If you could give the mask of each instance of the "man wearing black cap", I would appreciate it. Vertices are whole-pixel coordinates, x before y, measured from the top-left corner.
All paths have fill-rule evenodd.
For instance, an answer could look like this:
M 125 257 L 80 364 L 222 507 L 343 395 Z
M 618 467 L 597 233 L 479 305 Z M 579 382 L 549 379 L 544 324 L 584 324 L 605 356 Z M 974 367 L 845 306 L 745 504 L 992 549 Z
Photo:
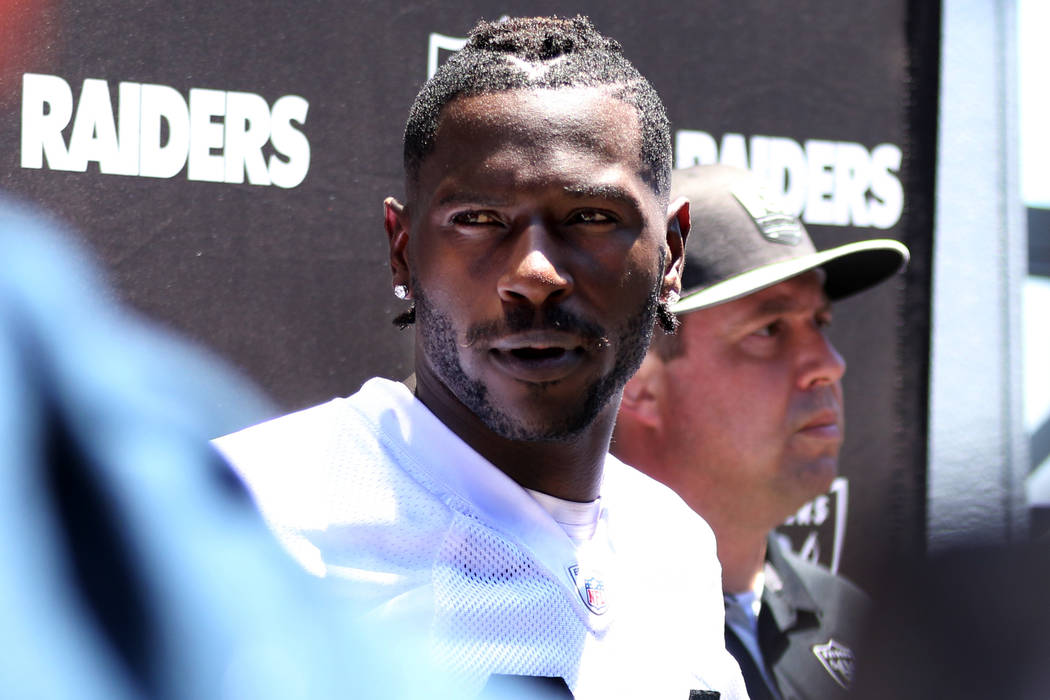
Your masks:
M 682 320 L 678 335 L 655 338 L 645 362 L 625 390 L 612 449 L 615 455 L 675 489 L 713 527 L 723 571 L 727 646 L 742 666 L 750 698 L 827 698 L 846 692 L 852 676 L 853 650 L 867 598 L 853 584 L 791 554 L 771 536 L 772 530 L 805 503 L 828 489 L 835 475 L 844 432 L 841 379 L 846 365 L 826 335 L 833 301 L 874 285 L 898 272 L 908 260 L 908 249 L 892 239 L 863 241 L 817 252 L 798 218 L 783 211 L 748 172 L 724 166 L 698 166 L 672 174 L 672 196 L 689 198 L 692 226 L 683 281 L 684 296 L 671 308 Z

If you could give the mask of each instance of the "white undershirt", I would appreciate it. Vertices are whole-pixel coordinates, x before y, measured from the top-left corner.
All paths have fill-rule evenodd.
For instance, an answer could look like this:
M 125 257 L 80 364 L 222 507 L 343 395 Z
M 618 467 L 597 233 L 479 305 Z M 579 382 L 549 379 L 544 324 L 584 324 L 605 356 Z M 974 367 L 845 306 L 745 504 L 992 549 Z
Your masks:
M 601 498 L 589 502 L 576 502 L 557 498 L 545 493 L 529 489 L 525 489 L 554 519 L 574 543 L 579 544 L 590 540 L 594 535 L 599 521 Z

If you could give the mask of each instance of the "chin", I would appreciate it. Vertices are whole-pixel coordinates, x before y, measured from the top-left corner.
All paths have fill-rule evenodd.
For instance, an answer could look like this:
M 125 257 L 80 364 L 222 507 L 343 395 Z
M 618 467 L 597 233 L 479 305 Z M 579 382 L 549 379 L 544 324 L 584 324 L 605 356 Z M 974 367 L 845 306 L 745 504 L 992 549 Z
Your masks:
M 585 405 L 566 413 L 564 402 L 560 402 L 555 410 L 545 410 L 543 406 L 529 411 L 505 411 L 491 404 L 481 407 L 475 407 L 475 412 L 479 419 L 493 432 L 506 439 L 527 442 L 571 442 L 584 433 L 593 423 L 598 414 Z
M 834 480 L 838 475 L 838 461 L 837 457 L 833 457 L 820 460 L 812 464 L 805 475 L 809 488 L 810 493 L 806 499 L 808 501 L 817 496 L 827 492 L 830 488 Z
M 565 387 L 539 386 L 528 389 L 523 395 L 516 390 L 505 396 L 492 385 L 471 407 L 475 414 L 493 432 L 506 439 L 530 442 L 572 442 L 585 433 L 611 404 L 613 398 L 622 387 L 612 373 L 600 378 L 578 383 L 579 387 L 569 390 Z
M 838 455 L 796 462 L 792 469 L 782 472 L 783 478 L 784 493 L 794 493 L 799 506 L 828 491 L 833 481 L 838 475 Z

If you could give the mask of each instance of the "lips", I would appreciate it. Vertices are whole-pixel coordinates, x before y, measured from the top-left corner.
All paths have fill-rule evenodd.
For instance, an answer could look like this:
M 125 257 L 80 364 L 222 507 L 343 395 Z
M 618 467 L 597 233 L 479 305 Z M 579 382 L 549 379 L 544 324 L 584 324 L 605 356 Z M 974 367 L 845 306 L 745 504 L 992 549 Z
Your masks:
M 813 439 L 842 441 L 843 437 L 843 432 L 838 412 L 831 410 L 826 410 L 811 416 L 801 427 L 798 431 L 800 434 Z
M 549 383 L 564 379 L 579 367 L 587 354 L 579 338 L 567 333 L 545 331 L 514 335 L 498 340 L 488 351 L 490 358 L 503 371 L 516 380 L 529 383 Z

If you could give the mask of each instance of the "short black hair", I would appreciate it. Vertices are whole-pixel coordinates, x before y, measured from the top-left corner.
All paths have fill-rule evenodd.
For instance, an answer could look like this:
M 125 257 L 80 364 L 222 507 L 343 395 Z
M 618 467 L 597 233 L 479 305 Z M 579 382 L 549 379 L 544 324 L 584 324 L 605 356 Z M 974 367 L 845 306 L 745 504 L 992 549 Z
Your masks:
M 579 15 L 573 18 L 543 17 L 510 19 L 500 22 L 481 21 L 471 30 L 466 46 L 446 61 L 418 93 L 410 111 L 404 137 L 404 168 L 411 182 L 416 181 L 422 162 L 433 151 L 441 110 L 459 96 L 470 96 L 521 89 L 610 86 L 617 88 L 611 95 L 636 108 L 641 134 L 641 157 L 648 170 L 647 182 L 661 197 L 669 194 L 671 163 L 671 145 L 669 124 L 663 104 L 653 87 L 624 56 L 619 43 L 600 34 L 587 18 Z M 532 75 L 510 61 L 510 56 L 532 63 L 547 62 L 549 70 Z

